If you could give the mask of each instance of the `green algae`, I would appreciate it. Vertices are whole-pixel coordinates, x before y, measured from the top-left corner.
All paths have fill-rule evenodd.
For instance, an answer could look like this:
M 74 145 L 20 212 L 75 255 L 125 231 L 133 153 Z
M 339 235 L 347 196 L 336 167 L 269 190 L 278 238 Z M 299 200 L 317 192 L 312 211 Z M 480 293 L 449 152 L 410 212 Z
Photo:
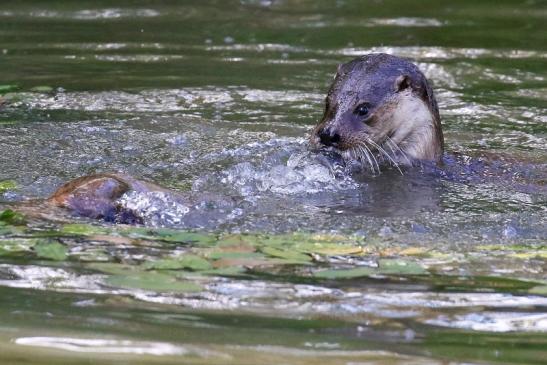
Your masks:
M 521 296 L 547 296 L 545 282 L 539 279 L 518 277 L 523 274 L 506 277 L 496 274 L 494 270 L 500 259 L 513 261 L 523 267 L 531 258 L 505 256 L 507 252 L 534 253 L 538 245 L 516 245 L 512 247 L 484 246 L 458 254 L 442 251 L 442 247 L 400 246 L 375 240 L 370 242 L 351 236 L 307 234 L 301 232 L 293 234 L 221 234 L 135 226 L 137 227 L 80 223 L 43 225 L 10 209 L 0 213 L 0 263 L 23 263 L 37 267 L 68 268 L 92 275 L 102 290 L 111 290 L 108 306 L 124 308 L 130 303 L 133 307 L 132 320 L 141 316 L 143 308 L 149 307 L 153 313 L 161 313 L 172 306 L 164 303 L 159 306 L 140 302 L 133 297 L 160 298 L 184 298 L 190 304 L 194 296 L 216 298 L 209 285 L 218 281 L 239 280 L 238 290 L 245 290 L 245 283 L 262 282 L 266 290 L 269 285 L 293 283 L 295 288 L 316 286 L 351 291 L 356 295 L 358 288 L 369 285 L 390 286 L 392 295 L 400 295 L 392 288 L 407 285 L 436 293 L 466 293 L 470 295 L 488 293 L 503 293 Z M 469 353 L 461 358 L 494 362 L 496 351 L 508 359 L 523 359 L 532 364 L 543 355 L 540 344 L 531 351 L 506 350 L 503 343 L 516 343 L 516 336 L 491 334 L 486 337 L 473 337 L 477 344 L 469 347 L 470 331 L 456 330 L 439 331 L 435 326 L 414 325 L 419 331 L 420 342 L 411 343 L 441 357 L 446 350 L 450 358 L 457 356 L 449 351 L 469 349 Z M 402 323 L 366 314 L 366 319 L 374 324 L 367 326 L 361 325 L 356 333 L 366 334 L 371 331 L 371 342 L 383 333 L 398 333 Z M 442 270 L 449 265 L 466 266 L 467 274 L 449 275 Z M 322 297 L 302 297 L 306 306 Z M 62 281 L 54 276 L 49 285 L 61 285 Z M 434 312 L 424 311 L 423 316 L 435 316 Z M 530 341 L 537 341 L 539 337 L 528 334 Z M 95 303 L 97 296 L 81 303 Z M 356 331 L 343 327 L 335 331 Z M 491 247 L 493 256 L 484 256 Z M 532 260 L 545 260 L 536 254 Z M 343 346 L 357 346 L 350 341 Z M 481 351 L 482 346 L 487 346 L 488 352 Z M 373 328 L 381 329 L 378 336 Z M 193 324 L 199 328 L 205 324 Z M 297 305 L 288 302 L 282 305 Z M 244 310 L 244 306 L 233 313 Z M 330 344 L 326 338 L 322 343 Z
M 382 259 L 378 261 L 379 265 L 379 272 L 382 274 L 410 275 L 423 275 L 428 273 L 426 269 L 420 264 L 416 262 L 406 260 L 398 259 Z
M 463 255 L 452 255 L 420 247 L 395 247 L 391 244 L 385 245 L 375 240 L 371 244 L 359 238 L 336 235 L 324 235 L 300 233 L 275 235 L 255 234 L 220 234 L 193 232 L 161 228 L 98 225 L 81 223 L 60 225 L 56 228 L 46 230 L 28 226 L 26 217 L 12 210 L 5 210 L 0 215 L 0 233 L 5 237 L 0 239 L 0 256 L 27 255 L 59 261 L 70 260 L 85 263 L 108 263 L 116 267 L 114 252 L 122 253 L 133 246 L 136 251 L 147 248 L 157 250 L 153 255 L 147 255 L 145 259 L 135 258 L 130 262 L 132 266 L 139 265 L 145 276 L 147 271 L 175 271 L 202 272 L 208 275 L 239 275 L 250 269 L 267 272 L 267 268 L 284 267 L 296 277 L 323 279 L 345 279 L 382 276 L 411 277 L 441 290 L 483 290 L 488 289 L 507 292 L 528 292 L 545 295 L 540 281 L 485 274 L 483 269 L 477 271 L 480 275 L 455 275 L 444 272 L 452 265 L 467 265 L 484 267 L 484 251 L 505 253 L 509 250 L 520 253 L 520 256 L 509 256 L 517 263 L 531 259 L 544 260 L 537 246 L 515 245 L 510 247 L 498 245 L 477 247 L 477 251 L 468 251 Z M 328 264 L 332 256 L 349 262 L 356 260 L 372 260 L 374 265 L 352 267 L 342 261 L 337 265 Z M 84 250 L 70 250 L 70 248 L 83 246 L 86 241 L 93 244 Z M 169 250 L 174 246 L 184 248 L 184 252 L 174 254 Z M 490 258 L 500 260 L 495 255 Z
M 357 267 L 359 268 L 345 269 L 341 269 L 323 270 L 315 272 L 314 275 L 315 277 L 323 279 L 344 279 L 362 277 L 370 276 L 375 274 L 376 270 L 370 267 Z
M 0 214 L 0 222 L 10 225 L 15 226 L 22 226 L 26 224 L 26 218 L 21 214 L 17 212 L 10 209 L 9 209 L 2 211 Z
M 8 191 L 17 189 L 17 184 L 15 181 L 9 180 L 2 180 L 4 181 L 0 181 L 0 194 L 2 194 Z
M 138 289 L 162 293 L 167 292 L 183 293 L 190 292 L 196 292 L 202 290 L 201 286 L 200 286 L 194 282 L 179 279 L 175 276 L 164 273 L 150 272 L 138 272 L 127 275 L 115 275 L 109 276 L 106 280 L 106 284 L 116 287 L 127 289 Z
M 49 260 L 61 261 L 65 260 L 68 256 L 68 251 L 67 247 L 57 242 L 47 241 L 40 241 L 33 246 L 34 252 L 35 250 L 37 258 L 51 259 Z
M 19 89 L 19 86 L 17 85 L 11 84 L 3 84 L 5 85 L 0 85 L 0 95 L 15 91 L 15 90 Z
M 112 230 L 97 225 L 85 224 L 65 224 L 59 229 L 60 234 L 65 235 L 69 235 L 88 236 L 100 234 L 109 234 Z
M 163 270 L 180 270 L 184 269 L 194 271 L 198 271 L 209 270 L 213 267 L 211 263 L 207 260 L 199 256 L 190 254 L 184 254 L 177 257 L 159 259 L 154 261 L 147 262 L 143 265 L 146 269 Z
M 40 93 L 51 93 L 55 91 L 55 90 L 53 87 L 45 85 L 40 85 L 42 86 L 36 86 L 31 88 L 30 90 L 31 92 Z

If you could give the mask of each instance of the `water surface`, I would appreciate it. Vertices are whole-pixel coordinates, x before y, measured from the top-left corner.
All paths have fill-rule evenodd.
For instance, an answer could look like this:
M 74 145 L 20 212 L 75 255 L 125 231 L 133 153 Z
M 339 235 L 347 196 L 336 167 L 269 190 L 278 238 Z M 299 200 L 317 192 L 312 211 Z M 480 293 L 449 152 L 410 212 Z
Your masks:
M 116 171 L 155 182 L 180 192 L 189 200 L 177 203 L 163 196 L 127 196 L 127 202 L 147 213 L 147 225 L 133 230 L 44 210 L 21 221 L 6 214 L 0 226 L 0 312 L 0 360 L 25 364 L 129 361 L 147 363 L 337 363 L 541 363 L 545 357 L 547 201 L 546 176 L 547 45 L 545 41 L 547 9 L 542 2 L 410 1 L 250 1 L 164 2 L 160 5 L 144 1 L 4 2 L 0 10 L 0 167 L 0 208 L 26 207 L 26 201 L 45 198 L 63 182 L 85 174 Z M 333 173 L 306 149 L 306 135 L 321 116 L 324 96 L 338 64 L 368 52 L 385 52 L 412 59 L 431 80 L 439 103 L 447 147 L 443 169 L 424 167 L 400 173 L 390 168 L 379 175 L 350 176 Z

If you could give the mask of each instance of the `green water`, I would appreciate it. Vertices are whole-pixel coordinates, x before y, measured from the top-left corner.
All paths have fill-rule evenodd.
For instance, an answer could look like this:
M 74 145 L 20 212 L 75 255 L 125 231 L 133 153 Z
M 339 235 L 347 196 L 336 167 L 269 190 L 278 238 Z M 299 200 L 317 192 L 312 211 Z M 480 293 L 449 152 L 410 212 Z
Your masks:
M 186 363 L 191 364 L 543 364 L 547 355 L 547 189 L 547 64 L 547 5 L 541 1 L 352 1 L 245 0 L 237 1 L 2 1 L 0 14 L 0 210 L 15 209 L 0 214 L 0 364 Z M 368 52 L 387 52 L 412 59 L 431 80 L 439 103 L 447 149 L 447 178 L 413 170 L 402 176 L 392 170 L 360 181 L 321 180 L 305 149 L 305 135 L 321 117 L 324 95 L 338 64 Z M 161 209 L 164 215 L 152 215 L 146 227 L 119 227 L 77 218 L 39 203 L 67 179 L 103 171 L 119 171 L 164 185 L 188 195 L 189 213 L 180 215 L 176 201 L 141 200 Z M 303 171 L 301 160 L 314 168 Z

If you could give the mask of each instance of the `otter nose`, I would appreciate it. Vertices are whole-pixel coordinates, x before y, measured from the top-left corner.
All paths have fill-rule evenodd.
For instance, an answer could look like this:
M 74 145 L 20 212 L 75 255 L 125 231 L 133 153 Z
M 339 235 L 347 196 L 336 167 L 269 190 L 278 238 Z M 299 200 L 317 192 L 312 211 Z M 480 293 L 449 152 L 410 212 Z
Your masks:
M 333 131 L 329 128 L 323 128 L 318 133 L 321 143 L 326 146 L 333 146 L 337 144 L 340 140 L 340 135 L 334 131 Z

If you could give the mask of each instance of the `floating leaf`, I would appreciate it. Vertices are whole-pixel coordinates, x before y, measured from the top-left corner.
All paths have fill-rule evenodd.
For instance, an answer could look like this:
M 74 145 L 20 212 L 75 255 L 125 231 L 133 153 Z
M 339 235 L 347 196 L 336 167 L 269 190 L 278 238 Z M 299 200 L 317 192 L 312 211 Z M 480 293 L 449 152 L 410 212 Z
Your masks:
M 200 272 L 200 274 L 204 275 L 219 276 L 234 276 L 243 274 L 246 270 L 246 268 L 241 266 L 226 266 Z
M 12 125 L 18 123 L 18 121 L 16 120 L 0 120 L 0 125 Z M 2 99 L 0 99 L 0 107 L 2 104 Z M 0 192 L 1 194 L 1 190 Z
M 301 240 L 295 240 L 294 237 L 289 238 L 285 235 L 281 235 L 277 236 L 270 236 L 258 237 L 260 236 L 255 237 L 255 239 L 261 246 L 276 247 L 294 246 L 296 243 L 300 241 Z
M 211 259 L 215 260 L 222 259 L 263 259 L 266 257 L 262 254 L 257 252 L 247 252 L 227 251 L 213 251 L 206 256 Z
M 195 271 L 199 271 L 212 269 L 212 264 L 208 261 L 200 256 L 194 255 L 182 255 L 182 256 L 157 260 L 155 261 L 148 262 L 143 266 L 147 269 L 168 270 L 173 270 L 186 269 Z
M 54 88 L 50 86 L 46 86 L 45 85 L 41 86 L 36 86 L 31 88 L 30 91 L 40 93 L 50 93 L 54 91 Z
M 529 291 L 530 294 L 533 294 L 547 296 L 547 285 L 539 285 L 541 286 L 536 286 L 532 287 Z
M 408 247 L 398 252 L 399 255 L 412 256 L 424 256 L 428 254 L 428 250 L 426 248 L 422 247 Z
M 61 228 L 60 232 L 64 234 L 89 236 L 90 235 L 104 235 L 109 233 L 108 229 L 93 225 L 81 224 L 67 224 Z
M 318 271 L 314 273 L 314 277 L 325 279 L 342 279 L 360 277 L 368 276 L 372 275 L 376 272 L 374 268 L 368 267 L 356 267 L 358 268 L 346 269 L 338 269 Z
M 2 180 L 4 181 L 0 181 L 0 194 L 1 194 L 9 190 L 13 190 L 17 188 L 17 184 L 14 181 L 10 180 Z
M 143 272 L 130 275 L 114 275 L 107 278 L 105 282 L 109 285 L 129 289 L 139 289 L 158 292 L 174 292 L 181 293 L 201 291 L 203 289 L 199 285 L 193 282 L 182 280 L 174 276 L 163 273 L 147 272 Z
M 0 95 L 3 94 L 16 90 L 19 88 L 18 85 L 11 85 L 7 84 L 9 85 L 0 85 Z
M 477 290 L 482 291 L 486 289 L 489 290 L 494 290 L 497 292 L 508 292 L 512 293 L 519 292 L 526 292 L 539 283 L 535 282 L 527 281 L 504 276 L 505 277 L 493 276 L 473 276 L 434 275 L 426 277 L 420 279 L 442 290 L 451 290 L 462 291 Z
M 421 265 L 415 262 L 397 259 L 380 259 L 379 262 L 379 272 L 382 274 L 389 274 L 412 275 L 422 275 L 428 273 Z
M 223 246 L 244 247 L 253 247 L 257 245 L 258 241 L 256 236 L 248 235 L 234 234 L 226 235 L 221 237 L 218 241 L 218 246 Z
M 341 243 L 346 244 L 350 242 L 354 243 L 354 239 L 348 239 L 348 237 L 342 235 L 332 234 L 309 234 L 299 233 L 292 236 L 297 237 L 300 241 L 307 240 L 312 242 L 331 243 Z
M 129 238 L 120 236 L 110 235 L 104 235 L 98 234 L 100 235 L 94 235 L 89 237 L 90 240 L 95 241 L 105 242 L 110 244 L 119 245 L 129 245 L 133 243 L 133 242 L 134 241 Z
M 547 245 L 536 245 L 516 244 L 504 245 L 499 244 L 495 245 L 483 245 L 477 246 L 477 250 L 492 251 L 528 251 L 547 250 Z
M 90 269 L 99 271 L 103 273 L 115 275 L 130 275 L 134 274 L 143 273 L 143 271 L 138 267 L 124 264 L 114 263 L 93 263 L 85 266 Z
M 303 241 L 301 242 L 296 242 L 289 245 L 285 245 L 282 249 L 294 250 L 309 254 L 318 254 L 330 256 L 335 255 L 355 254 L 359 254 L 363 251 L 361 248 L 356 246 L 344 244 L 340 244 L 320 242 L 313 242 Z
M 289 249 L 281 249 L 273 247 L 264 247 L 259 250 L 265 254 L 271 256 L 289 260 L 297 262 L 309 262 L 313 259 L 309 255 L 297 252 L 293 250 Z
M 21 227 L 11 226 L 13 225 L 8 225 L 8 223 L 0 220 L 0 236 L 5 236 L 18 234 L 22 233 L 22 231 Z
M 117 230 L 116 232 L 125 237 L 139 239 L 151 240 L 156 241 L 160 239 L 154 232 L 153 228 L 143 227 L 124 227 Z
M 52 242 L 44 241 L 46 242 L 41 242 L 35 245 L 34 248 L 36 255 L 40 258 L 49 259 L 59 261 L 64 261 L 67 257 L 67 251 L 68 253 L 67 247 L 57 242 Z
M 21 214 L 10 209 L 7 209 L 0 213 L 0 221 L 13 225 L 26 225 L 26 221 L 24 216 Z
M 161 240 L 169 242 L 183 243 L 200 245 L 209 246 L 216 242 L 217 240 L 215 236 L 206 234 L 187 232 L 169 229 L 159 229 L 155 231 Z
M 274 265 L 287 264 L 284 261 L 276 259 L 269 259 L 263 258 L 265 259 L 255 258 L 225 258 L 217 260 L 212 264 L 215 268 L 238 267 L 252 268 L 260 266 L 270 266 Z

